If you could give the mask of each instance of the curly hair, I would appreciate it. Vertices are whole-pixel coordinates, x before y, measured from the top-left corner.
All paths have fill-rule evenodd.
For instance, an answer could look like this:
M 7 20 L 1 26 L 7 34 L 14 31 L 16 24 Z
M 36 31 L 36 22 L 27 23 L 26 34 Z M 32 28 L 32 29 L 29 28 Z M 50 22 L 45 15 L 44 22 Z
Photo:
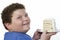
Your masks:
M 22 4 L 16 3 L 12 3 L 12 4 L 8 6 L 5 8 L 4 9 L 1 14 L 2 21 L 5 28 L 8 30 L 8 29 L 5 25 L 4 23 L 11 23 L 11 20 L 12 14 L 15 10 L 20 9 L 25 9 L 24 5 Z

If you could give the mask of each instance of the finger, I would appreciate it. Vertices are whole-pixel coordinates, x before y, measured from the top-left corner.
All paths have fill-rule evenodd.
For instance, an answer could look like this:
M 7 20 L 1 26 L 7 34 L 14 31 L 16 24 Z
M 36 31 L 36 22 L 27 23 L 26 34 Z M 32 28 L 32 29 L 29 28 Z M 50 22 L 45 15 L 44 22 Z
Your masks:
M 56 34 L 56 32 L 49 32 L 47 35 L 51 36 Z
M 40 29 L 37 29 L 35 33 L 34 32 L 34 36 L 41 36 L 40 32 L 39 34 Z
M 37 29 L 37 32 L 40 34 L 42 34 L 42 31 L 39 29 Z
M 49 32 L 45 31 L 42 33 L 46 34 Z

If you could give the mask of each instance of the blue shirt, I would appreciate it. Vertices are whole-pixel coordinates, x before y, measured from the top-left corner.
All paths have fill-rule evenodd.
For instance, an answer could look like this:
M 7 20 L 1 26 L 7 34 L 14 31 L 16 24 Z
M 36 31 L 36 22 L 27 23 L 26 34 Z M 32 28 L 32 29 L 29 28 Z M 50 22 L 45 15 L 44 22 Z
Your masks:
M 32 38 L 28 35 L 26 33 L 18 32 L 7 32 L 6 34 L 5 32 L 4 39 L 5 40 L 32 40 Z

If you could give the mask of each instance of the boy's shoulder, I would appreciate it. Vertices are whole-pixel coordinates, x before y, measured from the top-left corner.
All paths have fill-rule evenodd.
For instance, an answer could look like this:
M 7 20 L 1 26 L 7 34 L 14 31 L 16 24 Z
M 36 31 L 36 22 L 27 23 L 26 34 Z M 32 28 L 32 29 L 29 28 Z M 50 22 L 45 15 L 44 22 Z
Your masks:
M 26 40 L 30 39 L 31 40 L 31 38 L 29 37 L 30 36 L 23 33 L 17 32 L 7 32 L 6 34 L 5 32 L 4 40 Z
M 6 32 L 4 36 L 4 40 L 16 40 L 18 36 L 18 34 L 14 32 Z

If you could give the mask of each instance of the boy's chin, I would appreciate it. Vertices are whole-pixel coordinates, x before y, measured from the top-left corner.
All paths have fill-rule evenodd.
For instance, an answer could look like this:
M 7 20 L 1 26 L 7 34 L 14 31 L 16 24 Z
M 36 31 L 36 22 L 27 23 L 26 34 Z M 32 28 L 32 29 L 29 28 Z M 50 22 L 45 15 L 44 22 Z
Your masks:
M 30 27 L 29 29 L 24 30 L 25 33 L 29 31 Z

